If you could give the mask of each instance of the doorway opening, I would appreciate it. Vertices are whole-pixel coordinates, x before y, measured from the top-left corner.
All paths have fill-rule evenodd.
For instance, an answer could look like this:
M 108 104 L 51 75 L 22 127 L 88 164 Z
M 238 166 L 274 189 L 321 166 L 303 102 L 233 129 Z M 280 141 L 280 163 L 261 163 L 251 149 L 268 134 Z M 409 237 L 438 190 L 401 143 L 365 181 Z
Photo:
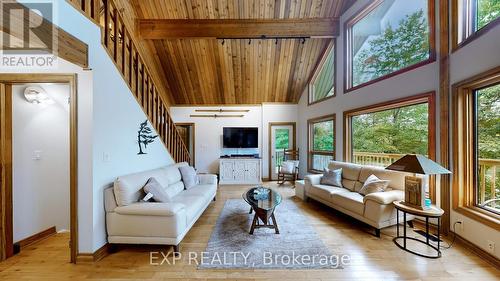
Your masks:
M 78 249 L 77 234 L 77 136 L 76 74 L 0 74 L 0 151 L 1 165 L 0 220 L 0 260 L 4 260 L 22 251 L 28 246 L 57 233 L 58 237 L 66 238 L 69 243 L 68 259 L 75 264 Z
M 278 179 L 278 171 L 285 156 L 284 154 L 285 150 L 291 149 L 296 150 L 296 122 L 269 122 L 269 153 L 268 157 L 269 161 L 269 180 L 273 181 Z
M 190 162 L 189 164 L 194 167 L 195 167 L 195 123 L 175 123 L 177 130 L 178 131 L 188 150 L 190 155 Z

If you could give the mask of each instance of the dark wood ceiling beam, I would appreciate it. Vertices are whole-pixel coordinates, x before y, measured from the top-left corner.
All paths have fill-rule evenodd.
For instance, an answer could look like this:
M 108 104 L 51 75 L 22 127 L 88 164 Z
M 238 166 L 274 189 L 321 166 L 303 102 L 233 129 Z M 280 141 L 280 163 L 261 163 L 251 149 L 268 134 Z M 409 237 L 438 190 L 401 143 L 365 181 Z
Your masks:
M 267 20 L 259 19 L 195 19 L 139 19 L 137 22 L 137 28 L 139 36 L 143 39 L 164 39 L 187 38 L 261 38 L 262 36 L 269 37 L 300 37 L 323 38 L 333 38 L 339 35 L 339 18 L 315 18 L 313 19 L 271 19 Z

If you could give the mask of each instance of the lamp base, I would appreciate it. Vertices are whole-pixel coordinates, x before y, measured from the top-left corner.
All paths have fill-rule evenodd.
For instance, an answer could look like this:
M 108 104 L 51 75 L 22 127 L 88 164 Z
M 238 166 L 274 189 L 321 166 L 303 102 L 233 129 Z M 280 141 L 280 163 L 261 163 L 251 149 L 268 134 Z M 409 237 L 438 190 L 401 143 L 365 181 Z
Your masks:
M 422 178 L 414 176 L 405 176 L 405 199 L 403 203 L 408 206 L 422 210 L 426 209 L 425 208 L 425 192 L 424 187 L 422 183 Z

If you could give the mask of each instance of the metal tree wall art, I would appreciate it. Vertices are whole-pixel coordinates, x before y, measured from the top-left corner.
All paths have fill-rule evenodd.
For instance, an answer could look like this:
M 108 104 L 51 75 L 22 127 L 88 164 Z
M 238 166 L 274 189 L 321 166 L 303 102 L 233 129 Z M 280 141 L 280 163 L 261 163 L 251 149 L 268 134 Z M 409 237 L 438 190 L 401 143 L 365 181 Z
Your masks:
M 140 124 L 140 127 L 138 133 L 138 140 L 139 150 L 138 155 L 146 154 L 148 153 L 143 152 L 142 144 L 143 146 L 144 144 L 144 149 L 146 149 L 148 144 L 152 143 L 158 136 L 159 135 L 154 135 L 152 134 L 152 130 L 147 124 L 147 120 Z

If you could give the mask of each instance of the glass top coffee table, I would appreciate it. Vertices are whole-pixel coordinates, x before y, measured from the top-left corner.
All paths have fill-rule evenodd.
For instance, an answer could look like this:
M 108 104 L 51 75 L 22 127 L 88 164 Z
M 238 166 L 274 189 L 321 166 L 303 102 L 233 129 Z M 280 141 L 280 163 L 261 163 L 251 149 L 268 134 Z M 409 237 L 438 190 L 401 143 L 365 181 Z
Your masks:
M 282 199 L 281 195 L 279 193 L 268 188 L 260 187 L 254 187 L 244 193 L 242 197 L 251 207 L 249 213 L 255 212 L 255 213 L 249 234 L 252 234 L 256 228 L 269 228 L 274 229 L 276 234 L 280 234 L 274 213 L 275 208 L 281 203 Z

